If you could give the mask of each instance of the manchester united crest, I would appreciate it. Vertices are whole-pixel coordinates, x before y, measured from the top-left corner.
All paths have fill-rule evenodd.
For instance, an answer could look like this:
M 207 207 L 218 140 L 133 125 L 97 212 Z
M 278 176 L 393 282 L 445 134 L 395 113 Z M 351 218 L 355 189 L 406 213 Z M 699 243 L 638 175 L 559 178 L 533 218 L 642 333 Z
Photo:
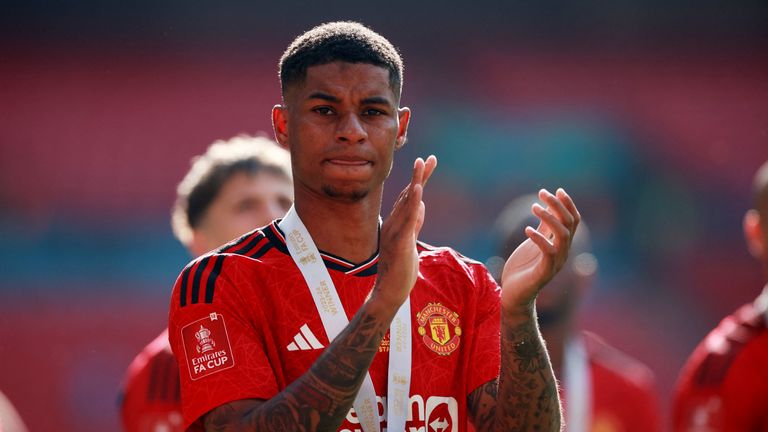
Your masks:
M 429 303 L 422 311 L 417 313 L 418 332 L 426 346 L 439 355 L 449 355 L 458 348 L 460 341 L 461 331 L 459 315 L 439 303 Z

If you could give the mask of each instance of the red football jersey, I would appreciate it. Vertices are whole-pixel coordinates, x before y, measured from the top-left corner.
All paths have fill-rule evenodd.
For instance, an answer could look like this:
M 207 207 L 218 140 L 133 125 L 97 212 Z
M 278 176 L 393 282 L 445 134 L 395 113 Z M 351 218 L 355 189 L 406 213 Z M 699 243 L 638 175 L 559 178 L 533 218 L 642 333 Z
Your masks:
M 121 418 L 124 432 L 154 432 L 158 431 L 175 432 L 183 431 L 180 396 L 179 370 L 168 341 L 168 333 L 167 328 L 138 354 L 131 363 L 126 374 L 121 403 Z
M 697 346 L 681 372 L 674 398 L 673 411 L 673 425 L 675 431 L 768 431 L 768 285 L 755 302 L 743 306 L 726 318 Z
M 608 344 L 598 337 L 588 332 L 582 333 L 591 375 L 592 399 L 591 426 L 589 430 L 605 432 L 654 432 L 660 430 L 661 421 L 653 373 L 644 365 Z
M 169 337 L 180 368 L 182 403 L 185 428 L 201 430 L 200 417 L 212 409 L 230 401 L 249 398 L 270 399 L 307 371 L 329 342 L 312 297 L 302 275 L 289 255 L 277 221 L 193 262 L 181 274 L 175 285 L 171 302 Z M 409 410 L 406 426 L 418 430 L 456 431 L 464 428 L 467 420 L 466 405 L 467 395 L 484 383 L 496 378 L 499 372 L 500 290 L 483 265 L 465 258 L 448 248 L 435 248 L 419 243 L 419 277 L 411 294 L 413 360 Z M 329 254 L 321 253 L 348 317 L 352 317 L 370 293 L 376 277 L 378 255 L 357 266 Z M 389 339 L 387 334 L 369 370 L 379 401 L 379 412 L 383 417 L 386 404 Z M 352 409 L 341 426 L 342 431 L 360 430 L 359 422 Z

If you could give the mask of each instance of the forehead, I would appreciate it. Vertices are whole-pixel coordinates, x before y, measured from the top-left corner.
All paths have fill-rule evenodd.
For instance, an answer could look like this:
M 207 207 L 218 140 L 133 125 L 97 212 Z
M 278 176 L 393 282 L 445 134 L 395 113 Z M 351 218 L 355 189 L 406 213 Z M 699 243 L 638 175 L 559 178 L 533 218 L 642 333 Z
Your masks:
M 256 173 L 245 171 L 239 171 L 234 173 L 223 183 L 218 195 L 233 198 L 243 194 L 267 194 L 271 192 L 275 189 L 286 187 L 290 188 L 292 184 L 291 180 L 284 176 L 263 169 Z
M 337 61 L 321 65 L 317 65 L 307 68 L 306 76 L 303 82 L 292 87 L 288 93 L 303 99 L 317 92 L 339 97 L 352 96 L 366 97 L 375 96 L 385 97 L 393 101 L 395 100 L 395 95 L 390 85 L 390 73 L 386 68 L 366 63 L 352 63 Z

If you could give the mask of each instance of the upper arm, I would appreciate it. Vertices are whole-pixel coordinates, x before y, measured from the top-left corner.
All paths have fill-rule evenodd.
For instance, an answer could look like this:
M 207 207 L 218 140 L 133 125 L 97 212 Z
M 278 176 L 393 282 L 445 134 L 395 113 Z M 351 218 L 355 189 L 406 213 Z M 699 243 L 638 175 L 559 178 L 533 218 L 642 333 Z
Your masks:
M 199 270 L 205 261 L 190 266 L 182 274 L 176 284 L 172 301 L 169 326 L 169 339 L 179 366 L 182 400 L 182 411 L 185 427 L 199 421 L 204 414 L 215 408 L 236 400 L 253 399 L 269 399 L 278 392 L 277 378 L 270 361 L 264 338 L 264 325 L 260 315 L 263 299 L 256 298 L 257 287 L 252 286 L 254 279 L 239 274 L 237 256 L 226 256 L 219 274 L 214 273 L 216 263 L 209 262 L 209 267 Z M 187 302 L 181 302 L 181 294 L 185 290 Z M 199 291 L 198 296 L 193 296 L 195 291 Z M 186 280 L 186 290 L 182 289 Z
M 493 379 L 478 387 L 468 395 L 467 400 L 469 419 L 478 432 L 489 430 L 493 424 L 495 417 L 495 412 L 497 400 L 498 379 Z
M 230 402 L 219 406 L 213 409 L 203 416 L 203 421 L 205 432 L 217 432 L 245 430 L 248 426 L 247 417 L 267 401 L 260 399 L 245 399 Z

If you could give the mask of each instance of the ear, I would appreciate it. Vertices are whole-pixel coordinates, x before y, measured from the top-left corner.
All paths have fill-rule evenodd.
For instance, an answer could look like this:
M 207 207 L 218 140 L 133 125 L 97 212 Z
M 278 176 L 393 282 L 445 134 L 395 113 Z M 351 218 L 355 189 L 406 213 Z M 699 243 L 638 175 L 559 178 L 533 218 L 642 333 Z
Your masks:
M 577 280 L 576 287 L 578 291 L 577 295 L 580 300 L 585 297 L 594 285 L 597 276 L 598 262 L 595 256 L 591 253 L 587 252 L 583 252 L 569 260 L 572 267 L 572 270 Z
M 273 107 L 272 112 L 272 124 L 276 140 L 283 148 L 288 149 L 288 128 L 287 107 L 278 104 Z
M 410 119 L 411 112 L 409 108 L 404 107 L 399 109 L 398 110 L 399 126 L 396 141 L 395 149 L 398 150 L 404 146 L 406 142 L 407 138 L 407 131 Z
M 765 237 L 763 234 L 763 229 L 761 226 L 760 216 L 757 210 L 751 209 L 746 212 L 743 221 L 743 227 L 746 243 L 751 254 L 757 259 L 761 259 L 765 256 L 768 245 L 765 244 Z

